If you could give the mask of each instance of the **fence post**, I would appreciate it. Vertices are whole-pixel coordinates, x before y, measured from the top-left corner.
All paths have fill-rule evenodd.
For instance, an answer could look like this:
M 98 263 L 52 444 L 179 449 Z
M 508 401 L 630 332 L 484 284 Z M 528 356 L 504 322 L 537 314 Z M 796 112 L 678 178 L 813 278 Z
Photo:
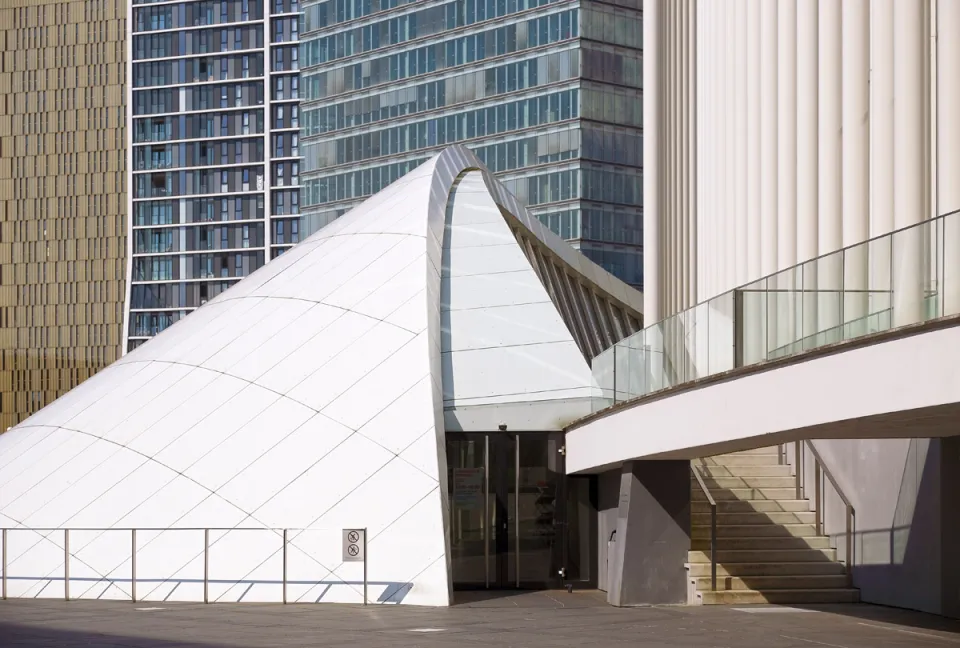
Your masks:
M 69 588 L 69 582 L 70 578 L 69 565 L 70 552 L 69 547 L 69 529 L 64 529 L 64 555 L 65 559 L 64 572 L 64 601 L 70 601 Z
M 7 601 L 7 530 L 5 527 L 2 531 L 2 586 L 2 599 Z
M 205 604 L 209 602 L 208 593 L 209 571 L 209 529 L 204 529 L 204 571 L 203 594 L 204 602 Z
M 136 588 L 137 584 L 137 576 L 136 563 L 137 551 L 136 528 L 131 529 L 131 599 L 133 603 L 137 602 Z
M 367 550 L 368 546 L 367 541 L 367 528 L 365 527 L 363 531 L 363 605 L 367 606 L 367 588 L 368 574 L 367 569 L 368 559 Z
M 287 529 L 283 529 L 283 547 L 282 556 L 283 560 L 282 591 L 282 600 L 283 604 L 287 604 L 287 569 L 288 565 L 287 560 Z
M 794 445 L 795 457 L 795 490 L 796 500 L 800 500 L 803 499 L 802 494 L 801 477 L 802 469 L 802 446 L 800 441 L 796 441 Z
M 821 472 L 819 460 L 815 460 L 815 507 L 816 535 L 821 535 L 822 526 L 821 519 L 822 510 L 821 481 Z

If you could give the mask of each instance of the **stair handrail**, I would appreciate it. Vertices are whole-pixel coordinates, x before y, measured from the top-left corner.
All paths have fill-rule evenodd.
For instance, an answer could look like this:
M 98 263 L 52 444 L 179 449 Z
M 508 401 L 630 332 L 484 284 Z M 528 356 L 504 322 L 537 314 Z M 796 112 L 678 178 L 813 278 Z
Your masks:
M 709 502 L 711 509 L 711 526 L 710 547 L 711 569 L 711 591 L 716 591 L 717 573 L 717 507 L 716 502 L 712 496 L 698 468 L 693 464 L 691 464 L 691 469 L 699 486 Z
M 815 481 L 815 528 L 817 536 L 821 535 L 822 527 L 821 517 L 823 513 L 821 481 L 821 472 L 824 474 L 845 506 L 846 530 L 845 538 L 846 542 L 845 565 L 848 586 L 852 585 L 853 553 L 853 535 L 855 527 L 855 509 L 824 461 L 811 440 L 804 440 L 805 445 L 809 450 L 814 459 Z M 798 460 L 797 474 L 799 475 L 800 465 Z

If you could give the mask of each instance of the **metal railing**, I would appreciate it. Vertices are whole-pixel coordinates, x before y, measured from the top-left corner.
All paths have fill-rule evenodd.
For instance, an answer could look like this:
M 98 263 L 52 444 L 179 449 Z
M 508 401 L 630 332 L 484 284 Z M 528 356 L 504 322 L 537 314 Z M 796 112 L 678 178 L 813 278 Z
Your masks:
M 592 360 L 592 373 L 603 395 L 594 401 L 594 411 L 728 371 L 797 355 L 825 346 L 960 314 L 960 260 L 954 242 L 960 232 L 960 211 L 955 211 L 888 233 L 796 265 L 714 297 L 648 326 L 614 344 Z
M 699 470 L 695 465 L 691 464 L 691 469 L 699 486 L 706 497 L 711 509 L 711 524 L 710 547 L 711 569 L 711 591 L 716 591 L 717 587 L 717 505 L 708 488 Z
M 237 528 L 221 527 L 200 528 L 186 527 L 156 528 L 118 528 L 80 527 L 72 528 L 50 527 L 12 527 L 0 529 L 0 570 L 0 599 L 8 600 L 8 586 L 9 564 L 8 560 L 9 532 L 33 532 L 50 541 L 49 533 L 62 533 L 63 547 L 63 563 L 64 601 L 70 601 L 71 532 L 124 532 L 130 534 L 130 602 L 138 602 L 137 587 L 138 582 L 137 563 L 138 546 L 137 531 L 161 533 L 168 532 L 203 532 L 203 601 L 206 605 L 210 601 L 210 556 L 211 550 L 210 531 L 227 533 L 253 531 L 277 533 L 282 539 L 280 550 L 282 554 L 282 604 L 288 603 L 288 548 L 290 543 L 289 532 L 321 532 L 332 533 L 340 531 L 332 529 L 300 528 L 241 527 Z M 362 600 L 364 606 L 368 603 L 367 589 L 368 583 L 366 529 L 363 529 L 363 539 L 362 560 L 355 560 L 363 563 Z M 52 580 L 51 575 L 33 578 L 39 581 Z M 112 582 L 121 579 L 106 577 L 97 580 Z M 178 579 L 170 578 L 165 580 L 173 581 Z
M 829 469 L 811 440 L 794 441 L 795 483 L 796 500 L 807 499 L 803 477 L 806 456 L 804 448 L 808 450 L 814 461 L 814 473 L 815 491 L 814 496 L 815 532 L 818 536 L 823 533 L 825 524 L 825 506 L 823 482 L 824 476 L 832 486 L 845 508 L 845 548 L 844 563 L 848 586 L 852 586 L 854 558 L 854 538 L 856 531 L 856 513 L 854 507 Z M 778 446 L 778 453 L 781 458 L 781 463 L 786 463 L 786 449 L 782 446 Z

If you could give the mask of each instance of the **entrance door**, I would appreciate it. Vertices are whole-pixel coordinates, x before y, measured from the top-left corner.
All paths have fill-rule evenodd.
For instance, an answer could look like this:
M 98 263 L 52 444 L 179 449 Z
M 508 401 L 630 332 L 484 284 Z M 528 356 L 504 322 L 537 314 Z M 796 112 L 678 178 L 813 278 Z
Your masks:
M 451 512 L 451 545 L 454 586 L 458 588 L 545 588 L 561 586 L 567 558 L 565 554 L 568 537 L 566 530 L 566 497 L 561 433 L 514 433 L 486 433 L 447 434 L 448 483 Z

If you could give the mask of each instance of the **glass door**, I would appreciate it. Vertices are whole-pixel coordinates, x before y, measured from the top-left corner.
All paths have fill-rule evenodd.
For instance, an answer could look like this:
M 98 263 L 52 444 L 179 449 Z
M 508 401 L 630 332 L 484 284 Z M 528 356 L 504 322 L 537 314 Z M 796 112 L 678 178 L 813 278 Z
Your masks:
M 566 497 L 561 433 L 498 433 L 447 434 L 448 483 L 451 512 L 451 557 L 454 585 L 458 588 L 546 588 L 562 586 L 566 560 L 566 545 L 569 540 L 565 519 Z

